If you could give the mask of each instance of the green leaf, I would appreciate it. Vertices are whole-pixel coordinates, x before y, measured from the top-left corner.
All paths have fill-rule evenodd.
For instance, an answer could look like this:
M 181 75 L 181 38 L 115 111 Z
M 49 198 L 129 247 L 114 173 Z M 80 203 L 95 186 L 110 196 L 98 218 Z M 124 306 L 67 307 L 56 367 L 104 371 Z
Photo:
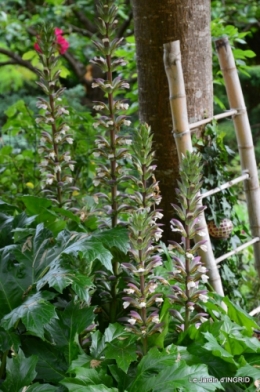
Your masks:
M 57 391 L 58 392 L 56 387 L 46 383 L 42 384 L 37 383 L 32 385 L 27 389 L 26 388 L 26 392 L 53 392 Z
M 210 378 L 206 365 L 202 364 L 198 364 L 190 366 L 183 360 L 179 361 L 177 359 L 177 346 L 172 346 L 162 352 L 155 348 L 151 349 L 142 359 L 138 365 L 136 377 L 128 390 L 131 392 L 152 392 L 171 392 L 179 388 L 184 391 L 198 392 L 209 391 L 214 391 L 218 388 L 223 389 L 220 383 L 203 383 L 199 382 L 199 379 L 204 378 Z
M 170 367 L 166 368 L 157 375 L 159 376 L 153 376 L 148 379 L 144 387 L 140 387 L 139 391 L 146 392 L 150 391 L 157 392 L 171 392 L 179 387 L 181 391 L 182 390 L 192 392 L 202 392 L 209 391 L 224 390 L 219 381 L 213 382 L 203 382 L 203 379 L 208 381 L 209 379 L 213 380 L 213 377 L 209 375 L 206 365 L 195 365 L 189 366 L 183 361 L 179 362 L 175 363 Z
M 10 313 L 5 316 L 2 320 L 1 324 L 3 328 L 8 329 L 12 328 L 20 319 L 25 326 L 28 332 L 43 339 L 44 339 L 44 326 L 49 323 L 52 319 L 57 317 L 54 306 L 47 300 L 54 297 L 53 293 L 42 292 L 38 292 L 28 298 L 22 305 L 15 309 Z
M 105 351 L 105 355 L 106 359 L 115 359 L 119 368 L 123 370 L 126 373 L 129 367 L 132 362 L 136 361 L 137 358 L 136 347 L 132 340 L 126 339 L 128 340 L 116 340 L 110 343 L 109 342 Z
M 11 346 L 15 352 L 17 352 L 21 344 L 19 336 L 15 333 L 11 331 L 7 331 L 3 329 L 0 326 L 0 350 L 4 352 L 5 351 L 10 350 Z
M 239 325 L 246 328 L 248 332 L 252 333 L 252 329 L 258 329 L 259 327 L 253 318 L 253 317 L 250 316 L 240 307 L 231 302 L 227 297 L 223 297 L 223 301 L 227 306 L 228 311 L 228 315 L 230 319 L 237 323 Z
M 115 324 L 110 324 L 108 328 L 106 329 L 104 334 L 105 338 L 105 342 L 111 342 L 114 340 L 119 338 L 120 337 L 125 337 L 128 335 L 123 326 L 117 323 L 113 323 Z
M 25 52 L 22 57 L 23 60 L 30 60 L 34 58 L 37 54 L 35 50 L 32 50 Z
M 105 347 L 105 339 L 104 335 L 102 335 L 100 331 L 97 331 L 92 334 L 92 339 L 90 348 L 90 352 L 93 358 L 98 359 L 101 355 L 102 354 Z
M 29 337 L 23 341 L 23 348 L 26 355 L 38 355 L 38 362 L 36 368 L 37 375 L 37 379 L 47 382 L 51 383 L 56 384 L 62 379 L 66 376 L 66 372 L 68 368 L 68 364 L 66 360 L 63 352 L 61 348 L 45 341 L 44 342 L 38 338 L 33 337 Z
M 0 319 L 6 314 L 10 312 L 17 307 L 23 302 L 23 294 L 26 289 L 31 283 L 31 268 L 18 261 L 14 262 L 15 258 L 14 253 L 17 247 L 16 245 L 11 245 L 5 247 L 0 253 L 0 277 L 1 275 L 0 284 Z
M 88 327 L 93 323 L 95 316 L 93 307 L 86 308 L 82 308 L 80 304 L 72 302 L 67 305 L 67 307 L 62 311 L 57 311 L 59 317 L 58 319 L 54 319 L 46 326 L 46 330 L 50 333 L 52 340 L 56 347 L 59 347 L 62 351 L 69 366 L 76 359 L 79 353 L 79 346 L 77 342 L 77 335 L 81 333 Z
M 128 252 L 129 248 L 129 243 L 128 232 L 126 228 L 119 227 L 107 230 L 96 233 L 91 236 L 93 242 L 96 242 L 101 243 L 106 247 L 110 249 L 113 247 L 115 247 L 122 251 L 122 252 L 126 254 Z
M 20 389 L 31 384 L 31 383 L 37 374 L 35 370 L 36 365 L 37 361 L 37 356 L 34 355 L 28 358 L 26 358 L 22 350 L 20 349 L 17 355 L 11 358 L 7 358 L 6 371 L 6 379 L 1 386 L 4 392 L 20 392 Z
M 202 332 L 202 334 L 208 341 L 208 343 L 204 344 L 203 347 L 204 348 L 209 351 L 213 353 L 212 354 L 223 359 L 224 361 L 235 364 L 235 362 L 233 358 L 233 355 L 221 347 L 216 339 L 211 333 L 207 332 Z
M 66 378 L 65 380 L 60 382 L 61 384 L 65 385 L 68 389 L 69 392 L 118 392 L 118 389 L 116 388 L 109 388 L 102 384 L 96 385 L 88 385 L 86 388 L 86 385 L 81 382 L 76 380 L 72 378 Z
M 260 371 L 259 366 L 258 364 L 258 368 L 253 366 L 251 366 L 248 364 L 244 366 L 239 368 L 236 374 L 236 377 L 249 377 L 253 379 L 254 381 L 259 380 L 260 380 Z M 259 361 L 258 359 L 258 363 L 259 365 Z

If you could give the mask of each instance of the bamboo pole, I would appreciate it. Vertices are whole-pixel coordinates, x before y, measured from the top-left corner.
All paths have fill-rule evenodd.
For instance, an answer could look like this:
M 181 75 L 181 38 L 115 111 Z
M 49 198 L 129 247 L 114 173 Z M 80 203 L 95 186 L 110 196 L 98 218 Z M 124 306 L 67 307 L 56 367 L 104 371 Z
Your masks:
M 227 111 L 208 118 L 206 119 L 201 120 L 197 122 L 191 123 L 190 125 L 190 129 L 198 128 L 199 127 L 203 125 L 205 125 L 213 121 L 213 120 L 217 120 L 216 121 L 224 118 L 233 116 L 233 115 L 237 114 L 237 111 L 235 110 L 229 110 Z
M 230 257 L 238 253 L 249 246 L 257 242 L 259 242 L 259 237 L 257 237 L 243 244 L 231 251 L 223 255 L 216 259 L 216 262 L 217 264 Z
M 192 144 L 190 131 L 189 127 L 186 98 L 185 88 L 181 63 L 180 42 L 178 41 L 174 41 L 169 43 L 164 44 L 164 64 L 169 86 L 171 111 L 172 115 L 173 129 L 173 133 L 175 138 L 179 161 L 182 159 L 182 154 L 184 154 L 188 151 L 192 152 Z M 224 293 L 220 276 L 214 257 L 209 236 L 204 213 L 201 213 L 201 226 L 203 226 L 204 237 L 195 238 L 195 242 L 206 238 L 208 251 L 206 252 L 200 252 L 201 259 L 208 270 L 209 279 L 210 283 L 216 292 L 224 297 Z
M 246 109 L 243 95 L 234 59 L 230 45 L 227 38 L 225 37 L 217 40 L 216 43 L 216 48 L 220 64 L 224 79 L 230 106 L 232 109 L 236 109 L 238 113 L 233 117 L 241 163 L 242 171 L 248 171 L 250 178 L 244 181 L 244 188 L 246 196 L 247 206 L 251 231 L 253 237 L 260 237 L 260 192 L 257 167 L 251 130 Z M 254 245 L 255 266 L 260 277 L 260 243 L 258 240 Z
M 242 181 L 249 179 L 249 175 L 248 173 L 244 173 L 244 174 L 238 177 L 233 180 L 227 182 L 209 191 L 202 193 L 201 196 L 203 198 L 210 196 L 223 190 L 233 186 L 234 185 Z

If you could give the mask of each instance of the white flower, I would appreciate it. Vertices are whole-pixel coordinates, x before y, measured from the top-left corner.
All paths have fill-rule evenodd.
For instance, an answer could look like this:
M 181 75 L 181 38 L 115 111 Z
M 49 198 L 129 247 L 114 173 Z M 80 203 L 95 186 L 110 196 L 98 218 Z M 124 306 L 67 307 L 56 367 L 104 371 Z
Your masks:
M 54 167 L 54 171 L 55 173 L 60 172 L 61 172 L 61 167 L 62 166 L 58 165 Z
M 69 167 L 71 171 L 74 171 L 74 167 L 76 167 L 72 164 L 69 164 Z
M 208 250 L 206 245 L 204 244 L 200 246 L 200 248 L 202 251 L 207 252 L 207 250 Z
M 93 108 L 94 110 L 99 111 L 103 109 L 105 107 L 102 105 L 94 105 Z
M 135 290 L 134 292 L 134 289 L 129 288 L 127 289 L 122 290 L 128 294 L 134 294 Z
M 107 38 L 103 38 L 102 41 L 104 43 L 108 42 L 109 44 L 109 38 L 105 37 Z
M 42 160 L 40 164 L 42 164 L 40 165 L 44 167 L 47 166 L 49 162 L 47 161 L 49 160 L 44 160 L 46 159 Z
M 152 322 L 156 324 L 159 324 L 160 322 L 160 320 L 158 316 L 154 316 L 152 319 Z
M 154 250 L 154 246 L 149 246 L 147 250 L 147 251 Z
M 163 218 L 163 214 L 157 211 L 155 214 L 154 219 L 162 219 Z
M 46 180 L 46 184 L 47 184 L 51 185 L 53 182 L 53 178 L 47 178 Z
M 106 172 L 101 172 L 101 171 L 97 174 L 98 176 L 99 177 L 101 178 L 106 176 Z
M 151 293 L 155 292 L 155 288 L 156 289 L 158 285 L 156 283 L 152 283 L 151 285 L 150 283 L 149 290 L 150 294 Z
M 202 231 L 198 231 L 197 234 L 198 236 L 203 237 L 207 234 L 206 233 Z
M 202 274 L 201 277 L 203 283 L 207 283 L 207 282 L 209 278 L 206 274 Z
M 69 111 L 62 107 L 59 107 L 57 112 L 58 116 L 59 114 L 63 114 L 63 113 L 68 115 L 69 113 Z
M 162 236 L 162 234 L 163 230 L 159 228 L 158 228 L 154 235 L 155 241 L 158 241 Z
M 182 230 L 179 229 L 174 227 L 175 226 L 170 225 L 172 226 L 170 226 L 172 231 L 174 232 L 178 232 L 182 233 Z
M 142 335 L 146 335 L 146 329 L 144 329 L 141 331 Z
M 67 125 L 63 125 L 62 129 L 60 131 L 61 134 L 65 135 L 65 133 L 71 128 Z
M 66 140 L 69 144 L 73 144 L 73 139 L 71 137 L 67 137 Z
M 123 308 L 126 309 L 130 304 L 131 303 L 126 301 L 124 302 L 123 303 Z
M 95 122 L 94 124 L 93 122 L 93 127 L 96 129 L 100 124 L 100 122 Z
M 56 152 L 52 151 L 49 153 L 49 157 L 53 159 L 55 159 L 55 153 Z
M 158 261 L 160 260 L 156 261 L 153 265 L 153 268 L 155 268 L 159 266 L 163 265 L 162 261 Z
M 67 155 L 63 155 L 65 156 L 63 157 L 65 162 L 69 162 L 71 160 L 71 156 Z
M 202 323 L 203 323 L 207 321 L 208 320 L 204 317 L 200 317 L 201 324 Z
M 53 123 L 54 122 L 54 118 L 52 117 L 47 117 L 46 119 L 46 123 L 50 123 L 48 122 Z
M 194 281 L 189 281 L 187 284 L 187 288 L 190 289 L 194 287 L 196 287 L 196 285 Z
M 187 252 L 186 253 L 186 257 L 189 259 L 194 259 L 194 257 L 191 253 Z
M 68 176 L 66 176 L 65 179 L 67 183 L 72 183 L 73 182 L 73 178 Z
M 195 306 L 191 305 L 189 307 L 188 305 L 188 309 L 191 311 L 194 311 L 194 307 Z
M 113 126 L 114 122 L 111 120 L 110 119 L 107 123 L 107 126 L 111 126 L 109 125 Z
M 208 300 L 208 296 L 207 296 L 203 294 L 199 294 L 199 298 L 202 302 L 206 303 Z
M 146 306 L 146 302 L 142 301 L 139 305 L 140 308 L 145 308 Z
M 90 87 L 95 88 L 99 87 L 99 84 L 97 83 L 92 83 L 92 86 Z
M 141 267 L 139 269 L 138 267 L 138 270 L 135 271 L 139 273 L 145 272 L 145 269 Z
M 134 325 L 136 323 L 136 319 L 132 318 L 131 318 L 127 320 L 129 324 Z
M 123 120 L 123 124 L 127 126 L 130 126 L 131 125 L 131 121 L 129 120 Z
M 108 154 L 108 159 L 113 159 L 114 158 L 114 154 Z
M 207 271 L 206 267 L 205 267 L 201 265 L 200 265 L 197 271 L 203 274 L 207 272 Z
M 115 106 L 117 108 L 115 109 L 120 109 L 127 110 L 129 108 L 129 104 L 125 103 L 123 103 L 117 102 Z
M 44 120 L 40 117 L 37 117 L 36 120 L 35 120 L 37 124 L 43 121 Z
M 96 179 L 93 180 L 93 185 L 96 186 L 98 186 L 100 183 L 100 181 Z
M 162 303 L 163 302 L 163 298 L 157 297 L 155 300 L 156 303 Z
M 39 148 L 38 151 L 39 154 L 42 154 L 44 152 L 44 148 Z
M 60 135 L 56 135 L 55 138 L 55 142 L 58 143 L 62 140 L 62 136 Z
M 94 152 L 93 155 L 95 157 L 100 157 L 100 152 Z
M 125 139 L 124 142 L 126 145 L 131 145 L 132 144 L 132 140 L 130 139 Z
M 107 83 L 106 86 L 107 87 L 112 89 L 114 87 L 109 83 Z
M 122 88 L 128 88 L 126 89 L 130 88 L 130 87 L 129 83 L 123 82 L 121 85 Z
M 36 106 L 40 109 L 44 109 L 45 110 L 49 107 L 47 105 L 39 101 L 39 102 L 36 103 Z
M 107 145 L 104 143 L 100 143 L 96 146 L 101 149 Z

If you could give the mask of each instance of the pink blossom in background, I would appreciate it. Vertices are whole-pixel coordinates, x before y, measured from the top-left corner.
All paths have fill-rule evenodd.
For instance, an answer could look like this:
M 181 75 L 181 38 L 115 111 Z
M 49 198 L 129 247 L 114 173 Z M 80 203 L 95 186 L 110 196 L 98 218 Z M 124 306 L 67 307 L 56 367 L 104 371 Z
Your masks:
M 62 36 L 63 32 L 64 31 L 58 28 L 55 28 L 56 43 L 58 46 L 59 53 L 62 55 L 68 50 L 69 46 L 69 42 Z M 40 47 L 38 42 L 37 41 L 34 45 L 34 48 L 37 52 L 42 53 L 42 51 Z

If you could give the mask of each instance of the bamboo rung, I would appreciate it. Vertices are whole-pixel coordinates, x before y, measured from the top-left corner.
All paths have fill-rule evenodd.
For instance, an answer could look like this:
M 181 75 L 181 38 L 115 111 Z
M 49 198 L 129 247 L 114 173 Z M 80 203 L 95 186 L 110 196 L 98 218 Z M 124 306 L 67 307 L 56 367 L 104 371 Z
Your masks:
M 198 127 L 209 123 L 213 121 L 214 120 L 218 120 L 235 115 L 239 112 L 235 109 L 232 109 L 225 112 L 214 116 L 206 119 L 201 120 L 197 122 L 191 123 L 189 126 L 190 129 L 193 129 Z
M 238 177 L 233 180 L 230 181 L 223 184 L 218 187 L 206 192 L 202 193 L 201 196 L 203 198 L 210 196 L 214 194 L 230 187 L 244 180 L 246 180 L 250 177 L 248 172 L 247 172 L 242 175 Z
M 223 255 L 216 259 L 216 262 L 217 264 L 221 262 L 229 257 L 233 256 L 233 255 L 238 253 L 242 250 L 246 248 L 251 245 L 260 241 L 260 238 L 258 237 L 256 237 L 251 240 L 245 243 L 233 250 Z

